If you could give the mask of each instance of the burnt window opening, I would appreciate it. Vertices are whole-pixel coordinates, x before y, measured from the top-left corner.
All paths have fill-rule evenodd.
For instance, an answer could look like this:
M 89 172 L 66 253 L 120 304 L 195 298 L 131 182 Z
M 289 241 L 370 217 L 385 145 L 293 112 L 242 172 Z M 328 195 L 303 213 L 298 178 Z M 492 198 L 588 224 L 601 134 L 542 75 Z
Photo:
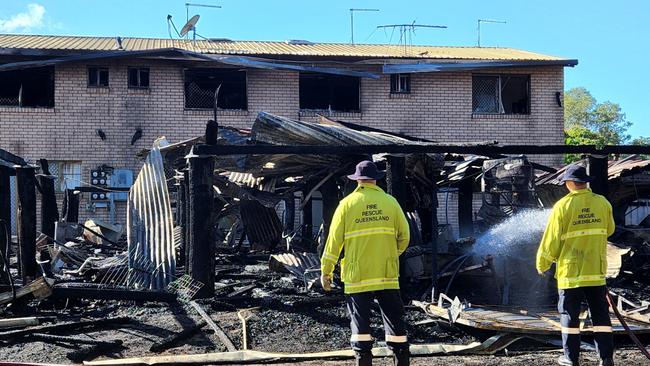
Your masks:
M 530 114 L 530 75 L 507 75 L 509 74 L 497 75 L 492 74 L 490 75 L 473 75 L 473 99 L 472 103 L 473 113 L 478 114 Z
M 0 105 L 5 106 L 30 107 L 41 107 L 50 108 L 54 107 L 54 92 L 55 88 L 54 77 L 54 66 L 46 67 L 0 72 Z
M 409 94 L 411 91 L 411 74 L 391 74 L 390 79 L 390 93 L 395 94 Z
M 88 67 L 88 87 L 109 87 L 109 71 L 107 67 Z
M 128 88 L 139 89 L 148 89 L 149 87 L 150 76 L 149 68 L 144 68 L 128 67 Z
M 357 77 L 316 73 L 300 73 L 299 78 L 299 106 L 301 110 L 324 110 L 342 112 L 360 112 L 360 79 Z
M 246 72 L 235 69 L 198 68 L 185 70 L 185 108 L 192 109 L 213 109 L 214 105 L 214 94 L 217 87 L 221 85 L 218 97 L 217 106 L 219 109 L 236 110 L 247 110 L 247 87 Z

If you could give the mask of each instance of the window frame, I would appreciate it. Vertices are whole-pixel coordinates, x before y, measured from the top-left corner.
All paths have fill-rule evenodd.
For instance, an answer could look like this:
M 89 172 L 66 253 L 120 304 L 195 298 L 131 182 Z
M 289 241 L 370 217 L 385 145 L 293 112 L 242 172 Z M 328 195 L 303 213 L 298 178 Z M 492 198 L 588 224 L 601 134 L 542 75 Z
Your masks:
M 55 192 L 61 193 L 65 191 L 65 189 L 70 189 L 82 185 L 83 173 L 83 162 L 80 160 L 53 160 L 49 162 L 51 169 L 54 165 L 56 168 L 56 172 L 50 172 L 56 176 L 55 185 Z M 68 174 L 65 173 L 65 167 L 70 166 L 74 172 L 74 166 L 74 165 L 78 165 L 78 173 L 72 172 L 74 173 Z M 65 184 L 69 178 L 67 177 L 73 177 L 70 181 L 77 181 L 76 184 L 70 187 Z
M 412 81 L 410 73 L 399 73 L 395 74 L 390 74 L 390 94 L 411 94 L 411 81 Z M 406 81 L 406 89 L 402 90 L 400 87 L 402 78 Z M 398 90 L 394 89 L 394 85 L 398 87 Z
M 249 83 L 248 79 L 249 73 L 247 69 L 220 67 L 188 67 L 183 69 L 183 104 L 184 110 L 191 111 L 205 111 L 212 110 L 216 107 L 218 111 L 239 112 L 237 111 L 248 112 L 250 103 L 249 96 Z M 245 108 L 224 108 L 217 106 L 203 108 L 201 107 L 187 107 L 187 71 L 201 70 L 203 69 L 224 70 L 239 72 L 243 72 L 244 76 L 244 100 Z M 222 95 L 222 91 L 220 91 L 220 96 Z
M 87 68 L 87 87 L 92 88 L 110 88 L 110 69 L 108 66 L 94 65 L 88 65 Z M 96 69 L 96 75 L 97 85 L 91 84 L 91 77 L 90 77 L 92 69 Z M 101 73 L 102 69 L 106 71 L 106 85 L 101 85 L 100 83 L 101 77 Z
M 299 84 L 298 99 L 299 113 L 306 113 L 326 111 L 329 113 L 342 114 L 349 114 L 362 113 L 362 79 L 359 77 L 352 76 L 331 74 L 327 73 L 311 72 L 299 72 L 299 78 L 298 82 Z M 321 74 L 329 78 L 342 77 L 356 78 L 357 88 L 357 104 L 356 109 L 345 110 L 335 109 L 331 109 L 331 104 L 332 100 L 329 100 L 330 104 L 330 108 L 321 109 L 313 108 L 303 108 L 302 104 L 300 86 L 301 82 L 301 76 L 309 74 Z M 327 91 L 328 95 L 328 99 L 330 99 L 333 92 L 333 88 L 328 80 L 328 89 Z
M 133 66 L 131 67 L 127 67 L 127 89 L 134 89 L 145 90 L 150 89 L 151 81 L 151 76 L 150 67 L 145 67 Z M 132 70 L 136 70 L 137 80 L 137 85 L 133 85 L 129 82 L 131 82 L 130 74 Z M 141 86 L 142 82 L 141 73 L 145 69 L 148 75 L 147 80 L 147 86 Z
M 471 107 L 472 115 L 511 116 L 527 116 L 531 115 L 531 102 L 532 98 L 531 89 L 531 74 L 525 73 L 472 73 L 472 92 Z M 527 113 L 506 113 L 502 103 L 503 101 L 502 95 L 503 91 L 502 81 L 504 77 L 522 77 L 526 79 L 526 95 L 527 99 L 526 108 Z M 488 78 L 486 77 L 497 78 L 498 86 L 497 104 L 499 108 L 503 110 L 503 112 L 499 111 L 495 112 L 476 112 L 474 107 L 475 95 L 474 89 L 475 85 L 474 79 L 479 77 Z
M 6 76 L 16 79 L 20 86 L 15 92 L 15 102 L 5 102 L 5 100 L 13 100 L 14 98 L 4 91 L 0 95 L 0 108 L 43 109 L 53 110 L 56 105 L 56 67 L 52 66 L 39 67 L 32 69 L 4 71 L 0 74 L 18 74 Z M 31 90 L 37 89 L 42 90 L 46 89 L 45 95 L 39 95 L 38 101 L 47 101 L 42 104 L 34 103 L 34 96 Z M 46 78 L 38 81 L 38 85 L 29 83 L 34 79 L 36 74 Z M 4 80 L 0 79 L 0 83 L 4 83 Z M 29 73 L 26 78 L 24 73 Z M 7 91 L 12 90 L 8 86 Z M 28 88 L 22 89 L 24 85 Z

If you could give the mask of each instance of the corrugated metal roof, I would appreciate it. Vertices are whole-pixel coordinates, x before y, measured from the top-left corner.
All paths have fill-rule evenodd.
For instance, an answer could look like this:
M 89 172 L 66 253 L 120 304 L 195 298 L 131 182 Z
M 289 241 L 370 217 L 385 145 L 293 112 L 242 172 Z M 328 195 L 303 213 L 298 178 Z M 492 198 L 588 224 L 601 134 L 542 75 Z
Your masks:
M 630 155 L 624 159 L 615 161 L 610 160 L 608 163 L 608 180 L 612 180 L 617 178 L 640 173 L 644 171 L 650 170 L 650 160 L 647 160 L 638 155 Z M 554 173 L 547 173 L 537 179 L 536 185 L 556 185 L 561 186 L 565 184 L 560 180 L 569 165 L 566 165 Z M 586 167 L 586 161 L 583 160 L 576 163 L 577 164 Z
M 563 60 L 563 58 L 509 48 L 480 47 L 453 47 L 417 45 L 406 47 L 402 45 L 325 43 L 293 44 L 287 42 L 253 41 L 196 40 L 149 38 L 134 38 L 122 37 L 123 50 L 134 51 L 174 48 L 195 52 L 209 54 L 270 55 L 278 55 L 332 57 L 395 58 L 443 59 L 468 60 L 518 60 L 522 61 L 539 60 Z M 117 49 L 116 39 L 112 37 L 54 36 L 48 35 L 14 35 L 0 34 L 0 49 L 62 50 L 67 51 L 108 51 Z

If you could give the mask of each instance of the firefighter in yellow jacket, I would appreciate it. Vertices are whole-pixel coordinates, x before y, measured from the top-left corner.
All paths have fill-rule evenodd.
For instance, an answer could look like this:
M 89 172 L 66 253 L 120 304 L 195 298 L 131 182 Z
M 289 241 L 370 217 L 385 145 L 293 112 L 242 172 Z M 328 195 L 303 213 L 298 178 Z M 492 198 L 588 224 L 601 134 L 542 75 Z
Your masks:
M 596 345 L 600 358 L 600 365 L 609 366 L 613 365 L 613 344 L 611 323 L 606 295 L 605 277 L 607 266 L 606 252 L 607 238 L 613 233 L 615 228 L 611 205 L 605 197 L 593 193 L 586 185 L 592 179 L 586 173 L 585 168 L 577 165 L 570 165 L 561 178 L 570 192 L 555 204 L 537 253 L 536 263 L 537 271 L 542 274 L 549 270 L 552 263 L 556 263 L 556 276 L 559 295 L 558 309 L 561 317 L 562 335 L 564 354 L 557 360 L 560 365 L 575 366 L 579 365 L 580 336 L 580 313 L 582 300 L 586 299 L 590 311 Z
M 356 355 L 357 365 L 371 365 L 373 340 L 370 333 L 370 318 L 373 301 L 376 299 L 381 309 L 384 326 L 386 343 L 393 352 L 395 365 L 404 366 L 409 365 L 409 346 L 405 328 L 403 304 L 399 293 L 399 255 L 403 253 L 409 244 L 409 226 L 405 216 L 398 202 L 376 185 L 376 181 L 384 177 L 384 172 L 378 170 L 372 161 L 363 161 L 357 165 L 355 174 L 347 177 L 357 181 L 357 189 L 340 202 L 334 214 L 326 244 L 321 260 L 321 284 L 326 291 L 330 290 L 333 270 L 344 248 L 344 257 L 341 261 L 341 274 L 345 287 L 346 301 L 351 320 L 351 345 Z

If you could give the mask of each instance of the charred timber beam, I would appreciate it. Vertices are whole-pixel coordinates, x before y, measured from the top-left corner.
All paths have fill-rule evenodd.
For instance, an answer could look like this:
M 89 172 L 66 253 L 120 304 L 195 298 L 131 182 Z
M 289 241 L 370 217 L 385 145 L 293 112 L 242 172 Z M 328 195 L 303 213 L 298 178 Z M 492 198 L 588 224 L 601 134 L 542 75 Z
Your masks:
M 181 246 L 180 246 L 178 262 L 185 264 L 186 262 L 186 246 L 187 248 L 186 234 L 187 228 L 186 223 L 187 221 L 185 217 L 187 213 L 186 208 L 186 189 L 185 191 L 186 180 L 181 177 L 177 179 L 177 186 L 176 184 L 177 191 L 176 214 L 176 225 L 180 227 L 181 237 Z
M 18 196 L 18 224 L 19 264 L 20 272 L 24 283 L 27 283 L 36 278 L 37 273 L 36 252 L 36 193 L 35 168 L 30 166 L 16 167 L 17 190 Z
M 189 180 L 189 171 L 184 169 L 183 174 L 183 181 L 182 188 L 184 191 L 184 199 L 183 203 L 184 207 L 183 223 L 182 224 L 184 228 L 183 230 L 184 252 L 184 265 L 186 273 L 189 267 L 189 262 L 190 254 L 189 256 L 190 240 L 190 231 L 191 227 L 190 222 L 190 215 L 191 209 L 190 205 Z
M 311 242 L 313 235 L 313 200 L 311 199 L 305 200 L 308 193 L 313 188 L 310 186 L 306 186 L 302 193 L 303 194 L 302 215 L 302 230 L 301 234 L 303 239 L 308 239 L 307 242 Z
M 204 285 L 197 294 L 197 298 L 206 298 L 214 296 L 215 270 L 215 252 L 214 245 L 211 240 L 212 224 L 211 216 L 214 203 L 213 188 L 214 159 L 210 158 L 192 157 L 189 161 L 189 199 L 190 203 L 189 218 L 189 241 L 188 262 L 189 266 L 187 270 L 192 279 L 200 282 Z
M 34 333 L 55 333 L 64 332 L 83 329 L 87 331 L 91 329 L 113 327 L 117 325 L 127 324 L 133 322 L 133 319 L 126 317 L 114 317 L 112 318 L 105 318 L 97 320 L 84 320 L 76 322 L 40 326 L 24 329 L 0 332 L 0 340 L 6 341 L 24 337 Z
M 437 173 L 432 173 L 433 177 L 432 181 L 433 185 L 431 191 L 431 197 L 432 201 L 431 206 L 431 216 L 430 220 L 431 226 L 431 242 L 432 260 L 431 264 L 432 278 L 432 288 L 434 292 L 437 287 L 438 269 L 438 237 L 439 225 L 437 215 L 438 217 L 438 187 L 436 183 L 439 177 Z
M 79 206 L 80 202 L 78 194 L 75 194 L 74 190 L 70 189 L 66 189 L 64 195 L 62 213 L 62 217 L 65 222 L 72 223 L 78 223 L 79 219 Z
M 464 178 L 458 185 L 458 215 L 460 236 L 465 237 L 474 236 L 473 219 L 473 209 L 472 205 L 473 201 L 473 183 L 471 178 Z
M 650 146 L 620 145 L 611 145 L 600 147 L 589 145 L 576 146 L 572 145 L 431 145 L 426 144 L 400 145 L 362 145 L 344 146 L 322 145 L 289 146 L 267 145 L 216 146 L 206 145 L 196 145 L 194 153 L 201 156 L 215 156 L 249 154 L 286 154 L 307 155 L 332 154 L 337 155 L 360 154 L 396 153 L 447 153 L 470 154 L 489 156 L 504 154 L 564 154 L 568 153 L 579 154 L 650 154 Z
M 26 161 L 22 158 L 11 153 L 3 149 L 0 149 L 0 160 L 3 160 L 7 162 L 22 166 L 27 165 Z
M 176 302 L 177 298 L 175 294 L 164 292 L 143 291 L 100 288 L 62 287 L 54 286 L 51 297 L 55 299 L 81 299 L 104 300 L 144 301 L 156 301 L 170 303 Z
M 4 258 L 9 258 L 9 251 L 10 243 L 6 240 L 11 238 L 11 229 L 12 225 L 11 218 L 11 194 L 10 177 L 13 169 L 0 165 L 0 255 L 4 255 Z M 0 284 L 3 284 L 6 279 L 5 276 L 0 276 Z
M 50 174 L 48 161 L 45 159 L 40 159 L 41 173 L 37 177 L 38 185 L 41 196 L 41 232 L 53 239 L 54 235 L 54 230 L 55 222 L 59 220 L 59 216 L 56 199 L 54 183 L 55 177 Z
M 408 211 L 407 199 L 406 170 L 405 161 L 405 157 L 387 156 L 387 161 L 386 180 L 388 193 L 394 197 L 399 203 L 403 211 Z
M 323 236 L 326 240 L 329 234 L 329 230 L 334 213 L 338 205 L 339 201 L 338 192 L 338 188 L 336 182 L 336 177 L 332 177 L 326 181 L 320 188 L 322 199 L 322 206 L 323 228 Z M 317 254 L 322 255 L 320 252 Z
M 587 164 L 588 174 L 595 179 L 590 183 L 590 187 L 594 193 L 595 193 L 608 197 L 608 155 L 600 155 L 590 154 L 587 159 Z
M 292 192 L 289 197 L 284 199 L 285 206 L 284 217 L 284 224 L 285 230 L 284 235 L 288 235 L 294 230 L 295 212 L 295 200 Z

